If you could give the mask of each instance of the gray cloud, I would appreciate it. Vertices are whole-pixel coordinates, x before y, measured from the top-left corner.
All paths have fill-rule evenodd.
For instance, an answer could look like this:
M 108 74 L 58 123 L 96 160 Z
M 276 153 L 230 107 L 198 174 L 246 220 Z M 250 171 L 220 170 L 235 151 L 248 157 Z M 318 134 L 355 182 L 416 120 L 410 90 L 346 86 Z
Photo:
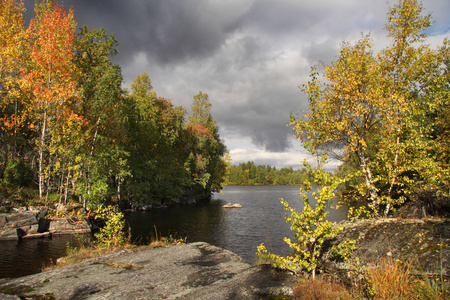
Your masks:
M 305 57 L 311 65 L 315 65 L 319 61 L 327 64 L 331 62 L 334 58 L 338 56 L 339 50 L 339 45 L 336 44 L 336 41 L 329 39 L 322 42 L 313 42 L 304 47 L 303 49 Z

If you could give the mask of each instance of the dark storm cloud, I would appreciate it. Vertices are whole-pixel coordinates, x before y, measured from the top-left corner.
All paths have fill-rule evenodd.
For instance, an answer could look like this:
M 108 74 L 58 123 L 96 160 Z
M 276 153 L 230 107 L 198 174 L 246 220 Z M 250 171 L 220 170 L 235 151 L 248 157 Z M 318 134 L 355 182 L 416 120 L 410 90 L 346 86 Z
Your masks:
M 281 127 L 267 126 L 267 128 L 261 128 L 256 129 L 252 136 L 252 141 L 255 145 L 264 147 L 267 151 L 272 152 L 282 152 L 289 148 L 291 145 L 287 138 L 289 135 L 286 128 Z
M 233 11 L 229 12 L 231 18 L 225 18 L 227 12 L 216 10 L 214 4 L 207 1 L 189 0 L 180 1 L 176 0 L 153 1 L 137 0 L 126 1 L 120 0 L 97 1 L 87 0 L 66 0 L 63 4 L 67 7 L 73 7 L 79 27 L 86 24 L 90 28 L 105 28 L 109 34 L 114 34 L 119 41 L 119 51 L 118 60 L 122 63 L 128 60 L 139 52 L 144 52 L 149 56 L 156 58 L 158 63 L 162 64 L 173 63 L 192 58 L 200 58 L 208 55 L 216 50 L 223 42 L 229 33 L 236 29 L 240 20 L 240 14 L 234 15 Z M 34 9 L 30 0 L 27 5 L 30 12 Z
M 124 62 L 137 53 L 144 52 L 149 56 L 157 60 L 158 64 L 172 64 L 189 59 L 207 56 L 217 50 L 226 38 L 229 33 L 236 29 L 239 18 L 222 19 L 217 15 L 224 12 L 216 11 L 211 5 L 194 0 L 134 1 L 126 1 L 120 0 L 104 1 L 104 6 L 95 5 L 95 1 L 84 1 L 74 3 L 76 10 L 79 5 L 82 9 L 80 21 L 86 18 L 86 23 L 96 19 L 94 26 L 102 26 L 112 33 L 119 39 L 120 61 Z

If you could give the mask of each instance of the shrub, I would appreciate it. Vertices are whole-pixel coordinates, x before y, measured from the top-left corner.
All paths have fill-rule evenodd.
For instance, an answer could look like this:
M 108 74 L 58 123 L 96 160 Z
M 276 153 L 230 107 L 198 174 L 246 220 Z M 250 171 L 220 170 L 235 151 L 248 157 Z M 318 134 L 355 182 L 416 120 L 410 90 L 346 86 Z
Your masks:
M 3 182 L 2 182 L 5 187 L 24 187 L 29 186 L 32 181 L 32 172 L 25 164 L 22 158 L 16 157 L 18 158 L 9 158 L 7 162 L 5 170 L 3 176 Z
M 94 213 L 95 213 L 96 218 L 102 218 L 106 220 L 105 226 L 97 233 L 94 235 L 97 239 L 99 248 L 122 247 L 126 241 L 124 231 L 125 220 L 124 219 L 124 215 L 115 208 L 116 207 L 110 206 L 105 207 L 103 206 L 98 206 Z
M 257 255 L 264 260 L 267 260 L 273 266 L 287 269 L 296 272 L 300 270 L 305 270 L 312 273 L 314 279 L 317 270 L 323 262 L 323 254 L 325 246 L 325 242 L 336 237 L 341 229 L 324 218 L 330 213 L 326 209 L 328 202 L 335 197 L 334 192 L 341 180 L 335 176 L 328 172 L 323 171 L 322 168 L 311 170 L 310 166 L 304 163 L 309 168 L 308 172 L 312 173 L 316 182 L 321 185 L 321 189 L 311 194 L 315 197 L 316 203 L 314 207 L 311 205 L 307 194 L 312 188 L 309 182 L 306 180 L 302 187 L 302 196 L 304 204 L 303 211 L 299 213 L 284 200 L 280 199 L 287 213 L 285 218 L 286 222 L 291 224 L 291 229 L 294 233 L 295 240 L 285 237 L 283 240 L 294 250 L 294 254 L 283 257 L 270 253 L 263 244 L 259 245 Z M 345 262 L 350 256 L 354 248 L 354 241 L 347 240 L 338 245 L 334 246 L 331 252 L 331 256 L 341 256 Z

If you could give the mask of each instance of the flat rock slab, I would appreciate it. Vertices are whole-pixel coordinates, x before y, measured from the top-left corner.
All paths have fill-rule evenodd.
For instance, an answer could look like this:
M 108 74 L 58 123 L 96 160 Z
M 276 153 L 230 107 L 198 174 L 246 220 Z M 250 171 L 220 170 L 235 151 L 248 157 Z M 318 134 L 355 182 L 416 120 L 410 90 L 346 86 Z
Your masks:
M 233 252 L 204 243 L 200 242 L 182 245 L 136 252 L 125 250 L 70 266 L 20 278 L 0 280 L 0 300 L 4 296 L 11 297 L 5 299 L 36 298 L 46 296 L 46 299 L 88 299 L 233 299 L 266 299 L 268 295 L 292 294 L 291 288 L 295 282 L 295 278 L 291 273 L 274 269 L 267 265 L 252 266 L 246 263 Z

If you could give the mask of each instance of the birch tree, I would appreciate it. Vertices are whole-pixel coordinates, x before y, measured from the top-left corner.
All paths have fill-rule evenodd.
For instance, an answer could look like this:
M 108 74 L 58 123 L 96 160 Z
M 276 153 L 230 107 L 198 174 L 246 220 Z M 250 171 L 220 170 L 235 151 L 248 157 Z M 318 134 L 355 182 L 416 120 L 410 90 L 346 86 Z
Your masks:
M 43 197 L 44 191 L 48 189 L 52 164 L 50 160 L 53 144 L 51 140 L 52 127 L 57 121 L 63 124 L 68 120 L 64 118 L 78 119 L 70 107 L 79 94 L 76 83 L 77 69 L 73 66 L 74 55 L 73 46 L 75 39 L 75 22 L 72 10 L 68 12 L 60 4 L 49 2 L 36 3 L 36 17 L 31 20 L 25 34 L 27 42 L 25 63 L 21 69 L 20 87 L 27 96 L 27 114 L 32 121 L 30 125 L 32 130 L 36 131 L 38 136 L 36 143 L 38 154 L 38 174 L 39 196 Z
M 417 0 L 402 0 L 396 5 L 389 8 L 388 21 L 386 29 L 393 43 L 378 54 L 373 54 L 371 37 L 366 35 L 354 44 L 343 43 L 337 60 L 329 65 L 323 65 L 324 73 L 321 77 L 316 70 L 312 69 L 310 82 L 302 86 L 303 91 L 307 93 L 309 101 L 309 111 L 301 119 L 291 115 L 291 122 L 298 137 L 306 148 L 314 155 L 323 152 L 329 153 L 336 149 L 340 149 L 344 163 L 355 162 L 355 167 L 347 169 L 353 179 L 351 183 L 347 182 L 347 187 L 353 190 L 352 196 L 361 198 L 373 215 L 388 215 L 393 205 L 401 205 L 414 191 L 414 177 L 431 179 L 433 173 L 442 170 L 429 150 L 432 146 L 420 121 L 420 115 L 426 112 L 431 113 L 435 108 L 431 101 L 424 105 L 422 102 L 430 91 L 430 85 L 437 87 L 436 82 L 442 81 L 444 55 L 442 49 L 433 50 L 424 43 L 426 36 L 423 32 L 431 25 L 431 15 L 424 15 L 422 6 Z

